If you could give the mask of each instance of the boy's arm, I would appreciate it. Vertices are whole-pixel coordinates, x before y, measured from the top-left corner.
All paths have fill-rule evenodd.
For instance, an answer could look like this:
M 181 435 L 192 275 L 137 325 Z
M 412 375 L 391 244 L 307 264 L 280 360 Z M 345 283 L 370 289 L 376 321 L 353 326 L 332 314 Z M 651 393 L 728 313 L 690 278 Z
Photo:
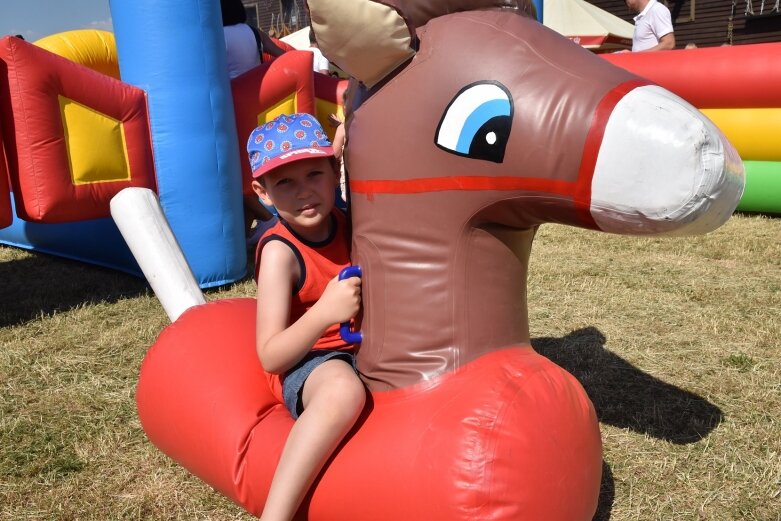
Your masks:
M 341 281 L 332 280 L 317 303 L 293 324 L 288 325 L 293 286 L 299 278 L 298 260 L 288 246 L 278 241 L 272 241 L 264 246 L 258 278 L 256 346 L 261 363 L 266 371 L 279 374 L 288 370 L 303 358 L 330 325 L 348 320 L 357 314 L 360 303 L 360 279 L 355 277 Z

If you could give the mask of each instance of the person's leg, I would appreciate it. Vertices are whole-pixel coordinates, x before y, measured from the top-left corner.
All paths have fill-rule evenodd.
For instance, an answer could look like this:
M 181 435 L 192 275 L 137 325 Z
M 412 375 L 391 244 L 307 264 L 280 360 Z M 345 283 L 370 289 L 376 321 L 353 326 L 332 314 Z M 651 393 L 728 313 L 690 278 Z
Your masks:
M 306 493 L 330 456 L 355 423 L 365 404 L 366 392 L 363 384 L 350 364 L 340 359 L 331 359 L 318 366 L 307 379 L 303 387 L 302 398 L 304 409 L 291 430 L 275 472 L 261 520 L 278 521 L 292 519 Z

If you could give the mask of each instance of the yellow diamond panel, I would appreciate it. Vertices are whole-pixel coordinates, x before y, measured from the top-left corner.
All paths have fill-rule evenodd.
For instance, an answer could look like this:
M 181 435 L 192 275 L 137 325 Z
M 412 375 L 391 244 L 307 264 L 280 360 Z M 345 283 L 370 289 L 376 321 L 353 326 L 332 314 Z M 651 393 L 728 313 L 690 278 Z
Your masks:
M 344 113 L 343 108 L 331 101 L 319 98 L 315 98 L 315 106 L 316 118 L 321 122 L 328 122 L 329 114 L 336 114 L 343 122 L 344 118 Z M 336 129 L 329 124 L 322 124 L 323 127 L 330 141 L 333 141 Z
M 58 96 L 72 183 L 76 186 L 95 183 L 120 181 L 131 179 L 124 130 L 122 122 L 61 95 Z
M 289 115 L 297 112 L 297 101 L 295 93 L 294 93 L 281 100 L 281 101 L 264 112 L 261 112 L 258 116 L 258 126 L 271 120 L 280 115 Z

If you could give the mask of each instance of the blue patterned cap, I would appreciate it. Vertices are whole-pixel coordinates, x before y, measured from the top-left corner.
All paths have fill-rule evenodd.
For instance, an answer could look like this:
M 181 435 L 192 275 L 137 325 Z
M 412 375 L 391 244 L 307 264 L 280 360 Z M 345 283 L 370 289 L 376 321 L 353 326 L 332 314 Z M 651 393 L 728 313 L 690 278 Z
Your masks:
M 257 178 L 274 168 L 293 161 L 315 157 L 332 157 L 334 154 L 332 146 L 319 122 L 312 115 L 303 113 L 288 115 L 281 115 L 253 130 L 248 140 L 247 149 L 253 178 Z

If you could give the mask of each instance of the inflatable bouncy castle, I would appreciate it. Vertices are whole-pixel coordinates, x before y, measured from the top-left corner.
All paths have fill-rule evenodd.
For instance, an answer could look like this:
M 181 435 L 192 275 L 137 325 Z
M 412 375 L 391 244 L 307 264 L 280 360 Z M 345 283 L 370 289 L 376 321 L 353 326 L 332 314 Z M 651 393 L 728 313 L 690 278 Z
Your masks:
M 57 252 L 61 246 L 66 256 L 78 257 L 77 252 L 91 243 L 104 254 L 97 257 L 98 263 L 105 264 L 118 252 L 127 251 L 120 236 L 103 236 L 100 230 L 113 228 L 106 211 L 109 199 L 119 190 L 128 186 L 156 187 L 150 140 L 146 98 L 142 90 L 56 55 L 42 48 L 12 37 L 0 39 L 0 79 L 0 119 L 15 216 L 8 228 L 0 230 L 0 240 L 8 244 L 31 247 L 38 244 L 43 252 Z
M 746 178 L 746 188 L 737 210 L 781 214 L 781 121 L 781 69 L 767 65 L 781 61 L 781 43 L 760 44 L 689 49 L 669 52 L 602 55 L 610 62 L 651 80 L 677 94 L 695 106 L 711 119 L 735 146 L 744 162 Z
M 530 347 L 526 290 L 529 255 L 538 225 L 556 223 L 611 233 L 661 236 L 706 233 L 727 221 L 743 191 L 743 165 L 734 148 L 708 118 L 678 96 L 583 49 L 533 20 L 533 5 L 528 0 L 308 0 L 311 17 L 320 47 L 329 59 L 354 78 L 355 93 L 349 102 L 346 156 L 352 219 L 352 262 L 363 270 L 361 332 L 358 368 L 371 394 L 359 423 L 323 470 L 299 511 L 300 519 L 449 520 L 591 520 L 596 509 L 602 469 L 601 439 L 594 407 L 576 379 Z M 255 299 L 225 299 L 207 303 L 176 288 L 154 288 L 174 322 L 161 333 L 143 361 L 137 392 L 139 418 L 150 440 L 173 459 L 254 515 L 260 513 L 293 418 L 271 393 L 255 351 Z M 114 198 L 111 209 L 141 259 L 151 250 L 173 253 L 168 263 L 150 270 L 183 267 L 170 233 L 146 239 L 132 225 L 139 207 L 159 216 L 150 190 L 128 188 Z M 463 47 L 464 35 L 469 35 L 469 52 L 452 52 Z
M 259 105 L 258 94 L 251 86 L 240 87 L 241 101 L 236 101 L 237 86 L 224 78 L 219 11 L 214 0 L 158 3 L 119 0 L 110 2 L 117 36 L 100 31 L 77 31 L 46 37 L 34 47 L 13 37 L 0 40 L 0 237 L 0 242 L 139 274 L 139 268 L 108 215 L 108 199 L 126 186 L 146 186 L 158 191 L 165 212 L 202 288 L 232 282 L 246 273 L 240 195 L 249 191 L 246 167 L 240 159 L 240 140 L 255 114 L 261 121 L 263 114 L 241 109 L 244 103 Z M 744 159 L 748 183 L 739 210 L 781 213 L 781 165 L 773 137 L 778 135 L 778 80 L 775 69 L 764 67 L 778 58 L 779 44 L 762 44 L 646 55 L 608 56 L 618 64 L 671 90 L 704 111 L 734 141 Z M 338 113 L 344 85 L 316 74 L 314 112 L 322 119 L 335 106 Z M 716 79 L 718 100 L 691 78 L 697 76 Z M 273 103 L 281 111 L 292 110 L 289 91 Z M 170 28 L 168 21 L 182 17 L 182 23 Z M 534 0 L 540 19 L 543 1 Z M 184 167 L 183 157 L 193 158 L 189 167 Z M 67 59 L 63 61 L 40 48 Z
M 140 270 L 109 214 L 109 200 L 125 187 L 145 187 L 155 191 L 200 286 L 216 286 L 240 279 L 247 271 L 241 194 L 249 190 L 248 171 L 240 157 L 239 138 L 267 118 L 292 109 L 309 112 L 340 112 L 344 82 L 312 72 L 310 52 L 290 52 L 281 64 L 268 63 L 229 83 L 219 4 L 216 0 L 160 2 L 119 0 L 110 2 L 116 37 L 103 31 L 75 31 L 47 37 L 33 45 L 15 37 L 0 38 L 0 137 L 3 150 L 0 164 L 0 242 L 139 274 Z

